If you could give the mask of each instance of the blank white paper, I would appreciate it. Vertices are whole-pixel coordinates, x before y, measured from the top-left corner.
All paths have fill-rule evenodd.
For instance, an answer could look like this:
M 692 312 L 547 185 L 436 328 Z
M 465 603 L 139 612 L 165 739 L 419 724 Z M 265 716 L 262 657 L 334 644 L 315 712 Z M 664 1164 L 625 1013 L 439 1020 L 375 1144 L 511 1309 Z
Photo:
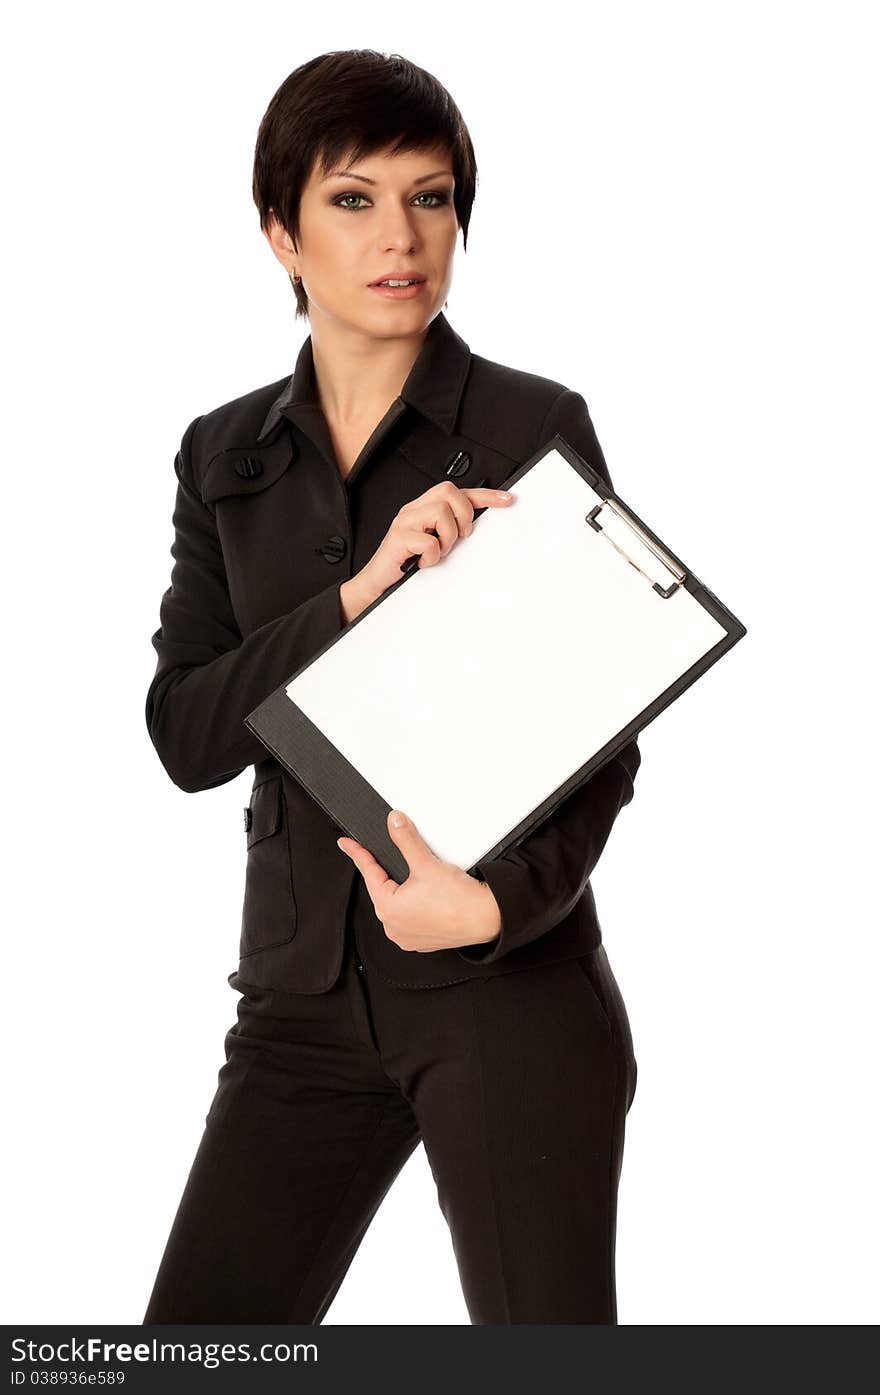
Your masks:
M 288 695 L 386 801 L 407 813 L 437 855 L 468 870 L 724 636 L 724 628 L 681 586 L 665 601 L 611 543 L 610 508 L 599 519 L 609 521 L 609 537 L 595 531 L 584 518 L 602 499 L 554 448 L 513 485 L 514 503 L 481 513 L 469 538 L 461 539 L 443 561 L 412 576 L 359 620 L 285 688 Z

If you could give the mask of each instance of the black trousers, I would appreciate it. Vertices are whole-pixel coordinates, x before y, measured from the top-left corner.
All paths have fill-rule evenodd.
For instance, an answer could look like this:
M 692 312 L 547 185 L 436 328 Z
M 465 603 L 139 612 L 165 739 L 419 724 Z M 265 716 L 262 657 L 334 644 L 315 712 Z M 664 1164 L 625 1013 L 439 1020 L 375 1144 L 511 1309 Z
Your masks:
M 242 996 L 225 1042 L 226 1059 L 152 1291 L 143 1323 L 252 1322 L 321 1323 L 375 1213 L 407 1158 L 422 1140 L 450 1235 L 471 1324 L 568 1323 L 616 1324 L 615 1249 L 617 1198 L 627 1113 L 635 1093 L 637 1069 L 627 1012 L 603 946 L 579 959 L 428 989 L 400 989 L 363 968 L 350 933 L 343 972 L 325 995 L 296 995 L 243 985 L 235 973 L 228 981 Z

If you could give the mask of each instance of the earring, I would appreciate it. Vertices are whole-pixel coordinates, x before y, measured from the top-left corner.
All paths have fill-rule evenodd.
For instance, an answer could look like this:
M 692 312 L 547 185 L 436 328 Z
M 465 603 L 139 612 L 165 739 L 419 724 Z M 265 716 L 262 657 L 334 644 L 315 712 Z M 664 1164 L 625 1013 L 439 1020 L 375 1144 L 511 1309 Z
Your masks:
M 294 272 L 289 272 L 289 278 L 293 286 L 300 284 L 302 280 L 301 276 L 297 276 Z

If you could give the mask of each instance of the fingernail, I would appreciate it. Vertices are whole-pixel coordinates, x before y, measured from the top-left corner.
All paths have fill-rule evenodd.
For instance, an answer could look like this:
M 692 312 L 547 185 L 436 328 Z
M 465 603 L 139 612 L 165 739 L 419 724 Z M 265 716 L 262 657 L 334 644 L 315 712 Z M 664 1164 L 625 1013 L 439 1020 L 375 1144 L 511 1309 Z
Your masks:
M 508 500 L 512 498 L 512 494 L 507 491 L 499 490 L 498 493 L 501 498 Z
M 402 827 L 405 823 L 405 817 L 400 813 L 396 812 L 391 815 L 391 825 L 396 828 Z

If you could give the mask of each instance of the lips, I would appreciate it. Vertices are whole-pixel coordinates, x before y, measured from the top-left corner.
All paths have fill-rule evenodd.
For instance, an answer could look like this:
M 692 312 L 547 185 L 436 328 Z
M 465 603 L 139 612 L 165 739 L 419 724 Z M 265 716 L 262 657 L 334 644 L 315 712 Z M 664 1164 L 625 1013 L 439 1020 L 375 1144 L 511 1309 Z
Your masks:
M 370 286 L 377 286 L 389 280 L 400 281 L 407 281 L 424 282 L 426 277 L 417 273 L 397 272 L 399 273 L 389 273 L 369 283 Z

